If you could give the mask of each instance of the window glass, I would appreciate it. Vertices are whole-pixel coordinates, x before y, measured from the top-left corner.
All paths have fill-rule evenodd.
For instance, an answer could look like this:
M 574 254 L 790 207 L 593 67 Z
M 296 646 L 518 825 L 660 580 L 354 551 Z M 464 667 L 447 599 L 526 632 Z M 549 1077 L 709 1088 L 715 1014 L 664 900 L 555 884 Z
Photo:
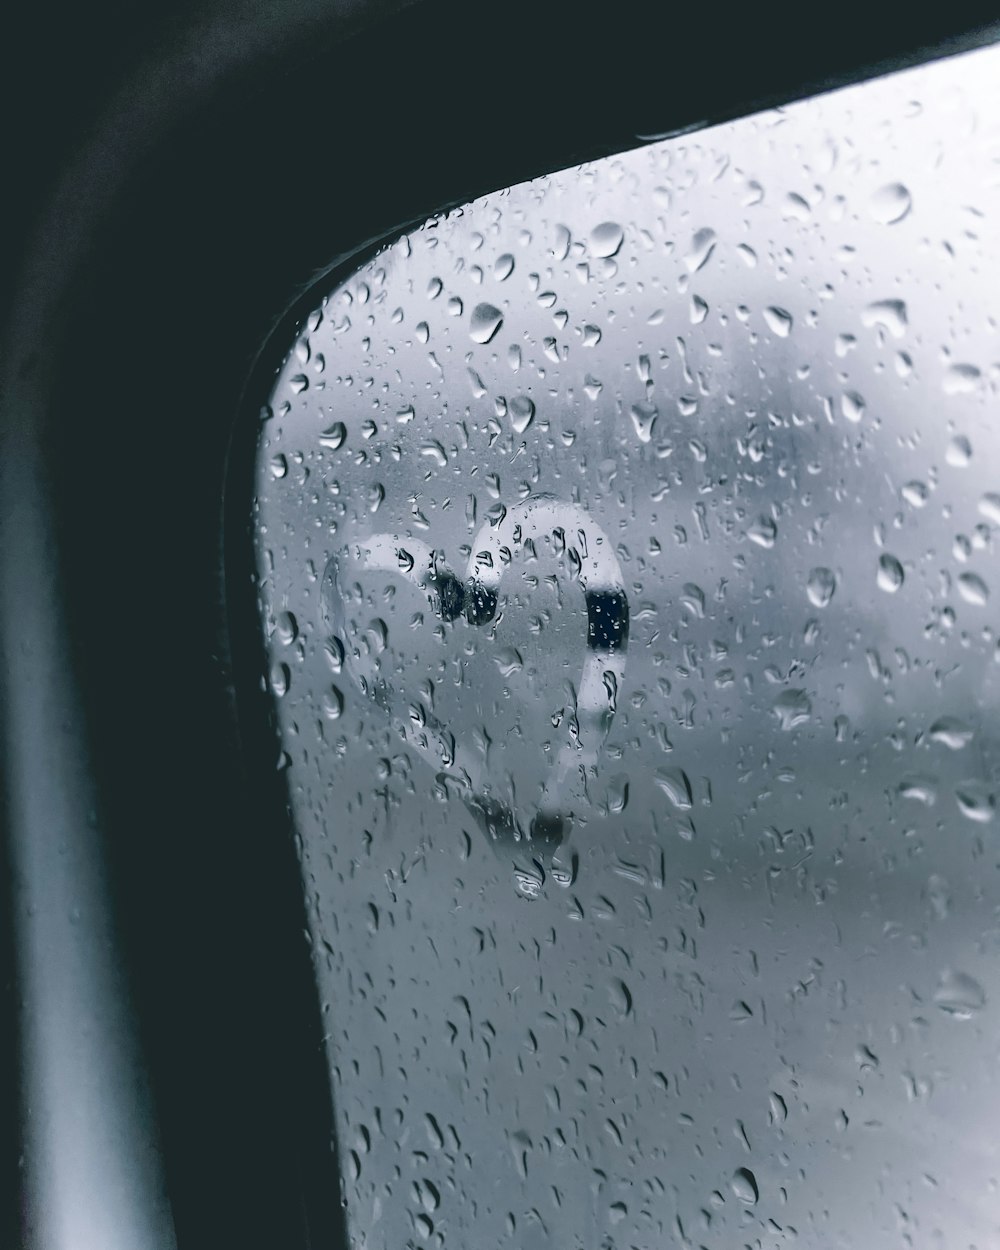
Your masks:
M 298 327 L 262 414 L 256 508 L 260 601 L 325 1017 L 350 1233 L 356 1246 L 544 1247 L 997 1245 L 1000 1237 L 1000 830 L 994 814 L 1000 771 L 997 533 L 1000 522 L 1000 52 L 994 47 L 506 189 L 413 230 L 324 297 Z

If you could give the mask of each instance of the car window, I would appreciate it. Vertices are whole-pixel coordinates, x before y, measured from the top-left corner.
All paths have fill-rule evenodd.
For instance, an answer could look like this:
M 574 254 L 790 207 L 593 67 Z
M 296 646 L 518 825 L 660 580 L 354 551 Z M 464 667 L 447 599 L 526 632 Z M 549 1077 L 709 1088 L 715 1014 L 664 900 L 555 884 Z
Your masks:
M 255 512 L 259 586 L 284 773 L 299 847 L 336 1109 L 349 1230 L 356 1246 L 523 1246 L 990 1246 L 1000 1237 L 997 1035 L 1000 1019 L 997 820 L 1000 670 L 996 622 L 1000 355 L 1000 50 L 989 48 L 501 190 L 413 229 L 327 292 L 293 330 L 262 407 Z

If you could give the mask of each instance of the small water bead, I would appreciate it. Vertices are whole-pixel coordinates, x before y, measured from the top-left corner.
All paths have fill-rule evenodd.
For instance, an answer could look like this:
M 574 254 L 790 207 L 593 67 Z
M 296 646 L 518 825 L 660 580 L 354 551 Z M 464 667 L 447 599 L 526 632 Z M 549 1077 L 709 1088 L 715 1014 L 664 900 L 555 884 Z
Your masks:
M 937 800 L 937 789 L 933 780 L 923 776 L 910 776 L 900 781 L 896 789 L 899 796 L 904 799 L 922 804 L 928 807 L 934 806 Z
M 967 1020 L 979 1012 L 985 1006 L 986 996 L 981 984 L 970 975 L 959 971 L 947 970 L 941 977 L 933 998 L 935 1003 L 942 1012 L 959 1020 Z
M 779 723 L 780 729 L 786 732 L 810 720 L 812 711 L 811 701 L 805 691 L 800 689 L 792 689 L 784 692 L 776 699 L 773 705 L 773 712 Z
M 322 698 L 322 710 L 325 718 L 332 721 L 340 718 L 343 714 L 345 703 L 343 694 L 337 686 L 331 686 Z
M 949 442 L 946 452 L 946 463 L 953 467 L 966 467 L 972 459 L 972 449 L 970 441 L 963 436 L 956 436 Z
M 512 426 L 516 433 L 523 434 L 531 425 L 535 415 L 535 405 L 529 397 L 523 395 L 519 395 L 512 398 L 509 405 L 509 414 Z
M 696 272 L 705 266 L 710 258 L 715 248 L 717 237 L 715 231 L 709 228 L 703 228 L 694 233 L 685 260 L 686 268 L 692 273 Z
M 448 456 L 442 444 L 437 440 L 429 440 L 421 445 L 420 450 L 421 456 L 428 458 L 438 467 L 445 467 L 448 462 Z
M 826 567 L 816 567 L 810 571 L 807 582 L 807 596 L 813 605 L 820 608 L 826 607 L 833 598 L 837 583 L 834 573 Z
M 693 796 L 691 784 L 687 774 L 680 768 L 664 768 L 657 770 L 654 776 L 655 783 L 668 798 L 675 808 L 683 811 L 690 810 L 693 804 Z
M 946 395 L 955 395 L 970 394 L 976 390 L 981 378 L 981 372 L 979 368 L 971 364 L 965 363 L 957 363 L 952 365 L 946 370 L 942 383 L 942 389 Z
M 915 508 L 922 508 L 929 499 L 930 493 L 929 487 L 923 482 L 915 480 L 907 483 L 902 487 L 900 493 L 903 499 L 911 506 Z
M 861 317 L 862 325 L 868 328 L 875 327 L 885 328 L 895 338 L 904 337 L 908 324 L 908 316 L 906 304 L 902 300 L 888 299 L 871 303 L 862 312 Z
M 993 820 L 996 805 L 995 796 L 983 782 L 971 780 L 959 784 L 956 788 L 955 795 L 957 804 L 963 816 L 976 823 L 987 823 Z
M 773 519 L 762 515 L 747 529 L 747 536 L 750 541 L 763 548 L 768 549 L 774 546 L 777 534 L 777 525 Z
M 331 636 L 324 642 L 324 656 L 331 671 L 338 673 L 342 671 L 345 658 L 345 645 L 339 637 Z
M 591 254 L 598 258 L 610 258 L 616 255 L 622 246 L 624 235 L 622 228 L 617 222 L 608 221 L 600 224 L 593 229 L 590 235 L 590 248 Z
M 981 606 L 985 605 L 989 597 L 989 589 L 983 580 L 975 574 L 970 572 L 966 572 L 959 575 L 957 579 L 958 590 L 963 600 L 972 605 Z
M 289 611 L 283 611 L 278 616 L 276 622 L 276 633 L 279 640 L 283 645 L 291 645 L 298 636 L 298 624 L 295 615 Z
M 601 330 L 598 326 L 591 324 L 586 324 L 583 329 L 583 345 L 589 347 L 593 347 L 600 343 L 602 336 Z
M 1000 494 L 990 492 L 983 495 L 980 499 L 977 506 L 979 513 L 989 521 L 996 525 L 1000 526 Z
M 470 327 L 470 336 L 476 343 L 485 345 L 493 339 L 503 324 L 503 313 L 493 305 L 488 303 L 480 303 L 473 310 Z
M 769 329 L 778 337 L 785 338 L 789 336 L 793 326 L 793 318 L 791 314 L 782 308 L 773 306 L 765 308 L 763 315 Z
M 968 725 L 954 717 L 945 716 L 938 719 L 933 723 L 929 731 L 929 735 L 932 741 L 942 744 L 952 751 L 963 749 L 971 740 L 973 736 L 973 731 Z
M 271 664 L 269 676 L 271 689 L 275 696 L 279 698 L 284 697 L 290 688 L 291 676 L 288 665 L 278 662 Z
M 325 429 L 319 436 L 320 445 L 333 450 L 339 449 L 345 441 L 347 436 L 346 424 L 338 420 Z
M 845 391 L 841 397 L 841 411 L 844 417 L 852 423 L 860 422 L 865 412 L 866 404 L 864 399 L 859 393 L 852 391 Z
M 658 414 L 658 408 L 652 404 L 639 402 L 633 405 L 630 410 L 630 415 L 635 432 L 640 442 L 646 444 L 650 443 Z
M 883 554 L 878 560 L 877 584 L 880 589 L 888 593 L 895 593 L 904 585 L 905 575 L 901 562 L 890 554 Z
M 904 219 L 912 209 L 912 198 L 906 186 L 899 182 L 893 182 L 883 186 L 873 193 L 869 201 L 869 211 L 875 221 L 884 225 L 892 225 Z
M 730 1185 L 733 1194 L 740 1201 L 749 1206 L 755 1205 L 759 1199 L 759 1187 L 754 1173 L 746 1167 L 737 1169 L 732 1178 Z

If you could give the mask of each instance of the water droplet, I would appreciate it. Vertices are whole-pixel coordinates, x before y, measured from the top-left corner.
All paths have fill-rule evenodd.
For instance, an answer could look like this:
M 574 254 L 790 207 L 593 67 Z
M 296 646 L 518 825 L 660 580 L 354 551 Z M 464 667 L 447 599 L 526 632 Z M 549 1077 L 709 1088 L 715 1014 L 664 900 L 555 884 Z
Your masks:
M 956 786 L 956 800 L 960 810 L 965 817 L 977 823 L 987 823 L 992 820 L 995 812 L 995 796 L 981 781 L 965 781 Z
M 946 371 L 942 383 L 944 393 L 948 395 L 967 394 L 975 391 L 981 377 L 981 372 L 979 368 L 971 364 L 965 363 L 958 363 L 950 366 Z
M 337 420 L 320 434 L 319 441 L 321 445 L 330 449 L 335 450 L 339 448 L 345 441 L 347 434 L 346 424 Z
M 810 571 L 807 583 L 807 595 L 810 601 L 814 606 L 822 608 L 827 606 L 833 598 L 837 583 L 834 573 L 826 567 L 816 567 Z
M 775 521 L 771 518 L 762 515 L 747 529 L 747 536 L 751 542 L 766 549 L 773 548 L 776 539 L 777 529 Z
M 439 467 L 443 467 L 447 465 L 448 461 L 448 456 L 442 444 L 437 440 L 429 440 L 421 445 L 420 450 L 421 455 L 430 459 Z
M 890 299 L 871 303 L 862 311 L 861 318 L 862 324 L 868 328 L 876 326 L 884 327 L 895 339 L 904 336 L 908 323 L 907 305 L 901 300 Z
M 470 335 L 475 342 L 481 344 L 488 344 L 498 332 L 503 322 L 503 316 L 500 310 L 491 304 L 487 303 L 480 303 L 473 310 L 470 327 Z
M 905 777 L 897 786 L 897 792 L 901 798 L 911 801 L 920 803 L 928 807 L 934 806 L 937 799 L 937 792 L 934 780 L 921 776 Z
M 689 779 L 684 771 L 676 768 L 670 769 L 658 769 L 654 776 L 655 783 L 666 795 L 675 808 L 682 810 L 689 810 L 692 806 L 693 801 L 691 785 Z
M 959 575 L 957 579 L 957 583 L 960 595 L 968 603 L 979 606 L 984 606 L 989 597 L 988 587 L 982 579 L 974 573 L 967 572 Z
M 535 415 L 535 406 L 532 400 L 526 396 L 520 395 L 515 397 L 510 401 L 509 412 L 512 426 L 516 433 L 521 434 L 525 432 L 531 424 Z
M 911 211 L 912 201 L 909 191 L 902 183 L 895 182 L 883 186 L 872 195 L 869 202 L 869 208 L 871 215 L 876 222 L 887 225 L 899 222 Z
M 699 619 L 703 619 L 705 614 L 705 594 L 701 587 L 693 583 L 685 583 L 679 596 L 681 604 L 694 616 Z
M 949 915 L 951 903 L 951 895 L 947 880 L 939 874 L 932 874 L 928 879 L 926 895 L 935 913 L 939 919 L 945 919 Z
M 288 472 L 288 465 L 287 458 L 282 454 L 277 454 L 271 457 L 270 466 L 270 472 L 273 479 L 278 480 L 285 478 Z
M 276 662 L 271 665 L 269 677 L 271 690 L 279 699 L 287 693 L 290 686 L 290 670 L 286 664 Z
M 788 312 L 780 307 L 772 306 L 764 309 L 764 318 L 771 332 L 782 338 L 788 337 L 793 326 L 793 316 Z
M 337 673 L 341 672 L 345 657 L 345 648 L 341 639 L 335 636 L 331 636 L 324 642 L 324 655 L 331 670 Z
M 758 262 L 758 258 L 756 252 L 749 245 L 740 243 L 737 247 L 737 252 L 748 268 L 755 268 Z
M 946 452 L 946 462 L 953 467 L 966 467 L 972 459 L 972 449 L 970 441 L 965 436 L 956 436 L 949 442 Z
M 509 253 L 505 253 L 498 257 L 494 265 L 494 276 L 499 281 L 504 281 L 513 273 L 515 265 L 514 257 Z
M 951 750 L 956 751 L 965 747 L 973 737 L 973 732 L 971 728 L 957 718 L 945 716 L 938 719 L 933 723 L 929 731 L 929 735 L 932 740 L 942 744 Z
M 878 565 L 877 582 L 878 587 L 888 593 L 895 593 L 902 587 L 905 577 L 902 565 L 893 555 L 883 554 L 879 559 Z
M 697 272 L 707 263 L 715 248 L 717 236 L 714 230 L 707 228 L 699 229 L 693 236 L 685 260 L 686 266 L 690 272 Z
M 751 1206 L 756 1204 L 759 1198 L 759 1190 L 756 1178 L 753 1172 L 747 1168 L 739 1168 L 734 1173 L 731 1182 L 731 1189 L 735 1197 L 740 1201 Z
M 526 870 L 516 869 L 514 875 L 515 889 L 523 897 L 530 900 L 537 899 L 541 892 L 544 882 L 539 873 Z
M 523 669 L 523 658 L 520 652 L 514 647 L 502 647 L 493 655 L 493 660 L 499 672 L 505 677 L 509 677 Z
M 600 224 L 593 229 L 590 235 L 590 251 L 596 258 L 610 258 L 617 254 L 622 245 L 624 236 L 621 226 L 617 222 L 608 221 Z
M 651 439 L 655 423 L 658 416 L 658 410 L 656 406 L 643 402 L 633 404 L 630 410 L 630 414 L 635 432 L 640 442 L 649 443 Z
M 572 241 L 572 236 L 570 230 L 564 225 L 561 224 L 556 226 L 555 235 L 555 239 L 552 250 L 553 254 L 557 260 L 564 260 L 567 258 Z
M 926 503 L 930 494 L 928 486 L 923 482 L 914 480 L 905 484 L 901 489 L 901 497 L 914 508 L 922 508 Z
M 860 422 L 864 414 L 866 405 L 863 397 L 856 392 L 848 391 L 841 395 L 841 410 L 844 417 L 852 423 Z
M 601 330 L 598 326 L 591 324 L 585 324 L 583 331 L 583 345 L 589 347 L 593 347 L 600 343 L 602 336 Z
M 322 698 L 322 710 L 325 717 L 330 720 L 336 720 L 340 718 L 344 709 L 344 697 L 340 689 L 336 686 L 331 686 Z
M 773 705 L 773 711 L 779 722 L 780 730 L 789 731 L 798 725 L 807 722 L 811 716 L 811 702 L 805 691 L 800 689 L 791 689 L 782 693 L 775 701 Z
M 984 1007 L 986 1000 L 985 993 L 980 983 L 968 974 L 949 970 L 942 974 L 937 988 L 934 994 L 934 1001 L 941 1011 L 957 1019 L 965 1020 L 972 1017 Z
M 298 635 L 298 624 L 295 615 L 287 610 L 279 614 L 276 620 L 276 631 L 279 641 L 285 645 L 289 645 L 295 641 Z
M 855 336 L 850 334 L 842 333 L 837 336 L 834 346 L 835 353 L 838 358 L 842 359 L 857 346 L 857 340 Z
M 787 219 L 803 222 L 808 221 L 811 215 L 811 208 L 807 200 L 796 192 L 789 192 L 782 201 L 782 215 Z
M 612 1006 L 623 1018 L 631 1014 L 633 1007 L 633 1000 L 631 992 L 625 982 L 617 979 L 608 984 L 608 996 Z
M 992 493 L 987 493 L 982 496 L 977 505 L 979 513 L 994 524 L 1000 526 L 1000 494 Z

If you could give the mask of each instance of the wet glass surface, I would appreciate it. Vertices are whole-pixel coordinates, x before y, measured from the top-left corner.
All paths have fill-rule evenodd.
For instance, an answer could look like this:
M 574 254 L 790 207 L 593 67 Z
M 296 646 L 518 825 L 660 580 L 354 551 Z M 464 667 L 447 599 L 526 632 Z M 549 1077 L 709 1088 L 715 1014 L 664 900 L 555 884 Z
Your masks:
M 1000 1025 L 996 549 L 1000 502 L 1000 53 L 989 49 L 501 191 L 411 233 L 318 303 L 296 336 L 262 413 L 256 517 L 261 604 L 326 1020 L 351 1236 L 358 1247 L 858 1246 L 987 1247 L 1000 1239 Z

